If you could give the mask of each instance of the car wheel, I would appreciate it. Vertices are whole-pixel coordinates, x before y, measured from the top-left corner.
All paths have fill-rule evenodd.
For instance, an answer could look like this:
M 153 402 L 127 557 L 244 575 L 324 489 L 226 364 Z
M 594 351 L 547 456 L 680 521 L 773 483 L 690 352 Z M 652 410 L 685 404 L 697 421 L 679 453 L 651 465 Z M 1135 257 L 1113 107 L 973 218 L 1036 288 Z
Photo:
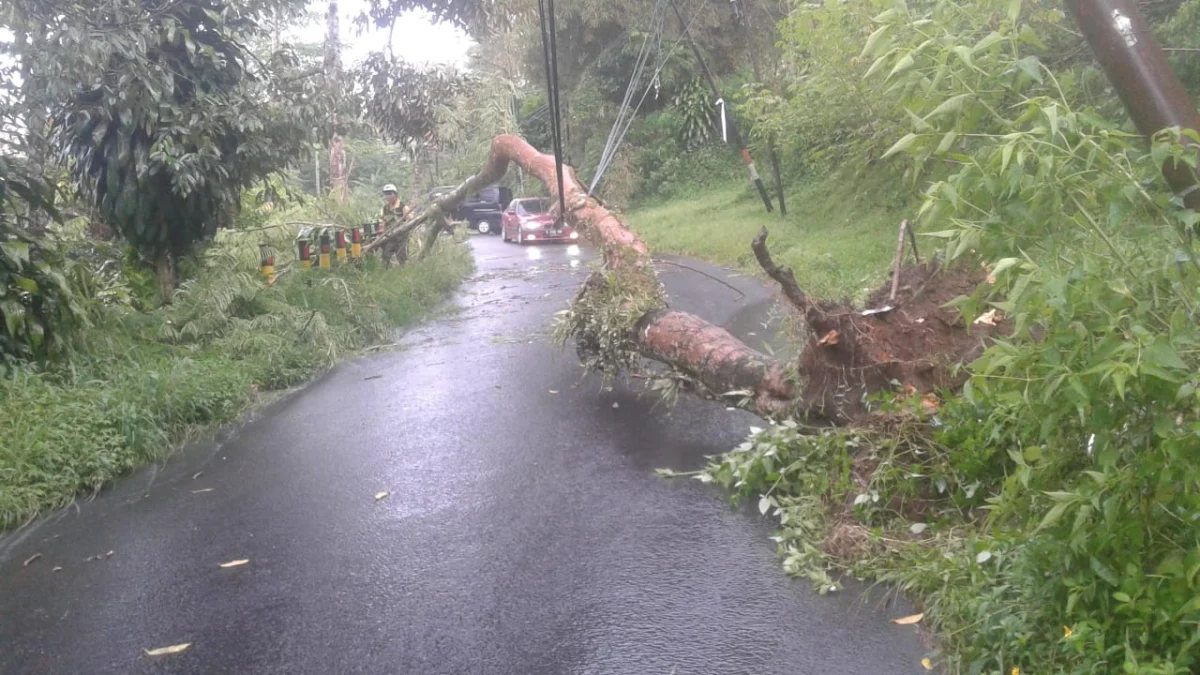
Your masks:
M 520 245 L 524 245 L 526 243 L 523 235 L 523 231 L 519 227 L 517 233 L 516 243 Z
M 484 220 L 479 220 L 475 225 L 475 229 L 481 234 L 489 234 L 491 231 L 491 225 L 488 221 Z

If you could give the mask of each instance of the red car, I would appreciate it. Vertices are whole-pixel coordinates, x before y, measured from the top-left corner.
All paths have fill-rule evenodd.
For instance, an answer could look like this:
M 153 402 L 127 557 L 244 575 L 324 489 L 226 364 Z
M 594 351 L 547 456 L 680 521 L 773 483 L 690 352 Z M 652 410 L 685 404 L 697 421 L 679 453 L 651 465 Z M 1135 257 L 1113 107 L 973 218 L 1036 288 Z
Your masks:
M 570 242 L 579 239 L 578 232 L 564 224 L 557 228 L 555 220 L 549 212 L 549 201 L 544 198 L 523 198 L 512 201 L 502 215 L 502 233 L 504 241 L 522 244 L 545 241 Z

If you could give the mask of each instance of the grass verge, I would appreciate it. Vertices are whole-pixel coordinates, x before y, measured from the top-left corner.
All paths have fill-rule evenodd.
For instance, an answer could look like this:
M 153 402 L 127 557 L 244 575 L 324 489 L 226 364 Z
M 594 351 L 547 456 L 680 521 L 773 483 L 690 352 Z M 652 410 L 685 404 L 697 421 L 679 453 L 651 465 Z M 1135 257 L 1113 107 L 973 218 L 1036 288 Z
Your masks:
M 266 286 L 257 272 L 257 241 L 236 236 L 209 249 L 193 279 L 182 285 L 172 306 L 144 312 L 104 301 L 114 294 L 102 291 L 91 299 L 92 326 L 77 336 L 69 356 L 46 368 L 26 368 L 0 380 L 0 463 L 0 530 L 19 525 L 41 512 L 64 505 L 81 491 L 92 490 L 146 463 L 161 458 L 190 438 L 237 419 L 267 391 L 283 389 L 309 381 L 355 350 L 391 340 L 396 329 L 419 321 L 453 290 L 474 266 L 468 250 L 447 240 L 426 260 L 387 270 L 371 259 L 358 266 L 322 271 L 286 270 L 273 286 Z M 289 233 L 277 237 L 280 251 L 291 245 Z
M 764 225 L 771 232 L 770 247 L 775 261 L 793 268 L 801 288 L 819 297 L 860 299 L 884 279 L 895 249 L 897 227 L 901 219 L 915 212 L 919 200 L 891 175 L 859 177 L 832 176 L 806 182 L 787 195 L 788 216 L 765 212 L 757 193 L 742 183 L 725 184 L 692 197 L 635 206 L 628 215 L 629 224 L 644 238 L 652 250 L 702 258 L 719 264 L 758 271 L 749 243 Z

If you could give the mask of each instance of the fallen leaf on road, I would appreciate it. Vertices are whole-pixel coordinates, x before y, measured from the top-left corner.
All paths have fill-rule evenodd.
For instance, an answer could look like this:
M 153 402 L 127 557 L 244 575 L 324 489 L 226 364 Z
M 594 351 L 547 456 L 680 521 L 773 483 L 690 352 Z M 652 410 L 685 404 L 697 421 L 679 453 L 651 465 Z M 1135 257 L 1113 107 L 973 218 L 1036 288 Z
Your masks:
M 618 402 L 614 402 L 612 406 L 615 410 L 616 409 L 620 407 Z
M 932 670 L 933 668 L 931 661 L 928 657 L 921 659 L 922 666 L 927 670 Z
M 832 345 L 837 345 L 839 340 L 839 334 L 837 330 L 831 330 L 823 336 L 817 343 L 819 346 Z
M 157 656 L 175 654 L 185 651 L 191 646 L 191 643 L 184 643 L 150 650 L 144 650 L 147 655 L 152 656 Z
M 241 559 L 223 563 L 218 566 L 221 568 L 229 568 L 241 566 L 247 564 L 249 561 L 249 559 Z
M 899 625 L 908 625 L 915 624 L 921 621 L 923 617 L 923 613 L 917 614 L 895 619 L 892 622 Z
M 552 394 L 557 394 L 560 392 L 557 390 L 549 390 L 549 393 Z
M 377 501 L 381 500 L 389 496 L 390 493 L 386 491 L 382 491 L 375 494 L 374 499 Z
M 363 378 L 364 382 L 365 381 L 380 379 L 384 376 L 381 375 L 374 375 Z
M 975 319 L 974 324 L 979 325 L 988 325 L 993 326 L 997 325 L 998 317 L 997 318 L 998 312 L 996 309 L 992 309 Z
M 114 553 L 114 551 L 110 550 L 105 555 L 106 559 L 108 557 L 111 557 Z
M 42 553 L 36 553 L 24 561 L 23 566 L 28 566 L 42 557 Z
M 54 568 L 53 566 L 52 572 L 55 572 L 60 571 L 64 568 L 60 566 L 55 566 Z
M 198 494 L 210 492 L 214 490 L 214 488 L 205 488 L 203 489 L 194 490 L 193 489 L 192 494 Z
M 202 476 L 204 472 L 200 471 L 193 474 L 192 479 L 195 480 Z

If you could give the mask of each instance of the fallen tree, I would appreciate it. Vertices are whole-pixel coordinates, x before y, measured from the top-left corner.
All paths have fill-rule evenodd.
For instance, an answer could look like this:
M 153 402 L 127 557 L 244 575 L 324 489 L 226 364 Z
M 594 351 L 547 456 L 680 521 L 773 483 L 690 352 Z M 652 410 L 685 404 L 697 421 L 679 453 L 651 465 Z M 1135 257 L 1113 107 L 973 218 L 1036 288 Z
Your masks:
M 585 367 L 609 375 L 636 367 L 642 357 L 666 365 L 668 374 L 691 392 L 744 408 L 766 418 L 798 417 L 815 422 L 846 424 L 861 420 L 868 413 L 868 397 L 875 392 L 894 390 L 925 393 L 960 384 L 955 366 L 977 357 L 999 322 L 987 320 L 968 327 L 945 303 L 961 294 L 970 294 L 987 274 L 980 270 L 945 269 L 934 261 L 896 269 L 897 282 L 870 295 L 867 312 L 844 303 L 814 299 L 798 287 L 792 271 L 774 264 L 767 246 L 766 229 L 750 244 L 762 269 L 777 283 L 805 326 L 805 345 L 796 361 L 788 364 L 753 349 L 722 328 L 696 316 L 669 308 L 646 244 L 580 182 L 571 167 L 564 167 L 565 220 L 603 253 L 603 265 L 583 285 L 563 319 L 561 335 L 572 340 Z M 542 182 L 558 204 L 554 157 L 538 151 L 518 136 L 504 135 L 494 138 L 488 160 L 479 172 L 409 221 L 382 234 L 366 248 L 367 252 L 426 224 L 424 255 L 447 224 L 446 216 L 463 198 L 501 179 L 512 162 Z

